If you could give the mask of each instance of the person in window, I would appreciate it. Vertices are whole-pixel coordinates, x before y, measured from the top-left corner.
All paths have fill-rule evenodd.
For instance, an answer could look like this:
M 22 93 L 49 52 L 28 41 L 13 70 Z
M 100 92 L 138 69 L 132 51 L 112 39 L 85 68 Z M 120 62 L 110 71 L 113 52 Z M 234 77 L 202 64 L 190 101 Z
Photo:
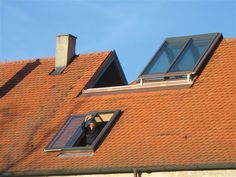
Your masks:
M 86 146 L 90 146 L 99 134 L 101 130 L 101 128 L 94 119 L 94 117 L 90 115 L 89 115 L 85 117 L 85 120 L 82 125 L 82 130 L 84 131 L 85 135 L 85 142 Z M 85 126 L 85 125 L 87 121 L 90 121 L 88 127 Z

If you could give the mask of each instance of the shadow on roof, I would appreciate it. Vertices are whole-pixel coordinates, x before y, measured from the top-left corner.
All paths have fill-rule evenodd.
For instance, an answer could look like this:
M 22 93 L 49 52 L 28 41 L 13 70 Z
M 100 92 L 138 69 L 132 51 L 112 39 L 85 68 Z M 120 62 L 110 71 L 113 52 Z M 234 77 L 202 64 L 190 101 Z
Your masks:
M 18 84 L 29 74 L 37 67 L 41 64 L 39 59 L 36 60 L 36 61 L 29 63 L 28 63 L 19 71 L 10 79 L 0 88 L 0 98 L 2 98 L 4 96 L 9 92 Z

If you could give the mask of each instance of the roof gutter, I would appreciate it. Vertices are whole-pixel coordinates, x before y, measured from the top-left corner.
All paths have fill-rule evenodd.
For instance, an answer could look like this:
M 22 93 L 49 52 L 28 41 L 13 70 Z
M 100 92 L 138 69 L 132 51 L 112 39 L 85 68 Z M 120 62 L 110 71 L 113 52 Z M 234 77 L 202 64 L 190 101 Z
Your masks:
M 220 164 L 206 164 L 186 165 L 180 165 L 160 166 L 136 167 L 118 168 L 96 168 L 88 169 L 90 168 L 84 169 L 66 169 L 50 170 L 34 171 L 14 172 L 4 172 L 0 174 L 0 176 L 4 177 L 13 176 L 19 176 L 17 177 L 24 176 L 48 176 L 69 175 L 81 175 L 102 174 L 123 173 L 133 173 L 135 177 L 137 177 L 139 173 L 145 172 L 150 173 L 155 172 L 182 171 L 189 171 L 210 170 L 229 170 L 236 169 L 236 163 L 222 163 Z

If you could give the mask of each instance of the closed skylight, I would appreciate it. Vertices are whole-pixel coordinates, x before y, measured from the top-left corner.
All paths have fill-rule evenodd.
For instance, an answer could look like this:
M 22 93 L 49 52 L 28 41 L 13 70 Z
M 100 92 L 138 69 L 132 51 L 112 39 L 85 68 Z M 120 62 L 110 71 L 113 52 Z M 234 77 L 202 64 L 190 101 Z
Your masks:
M 216 42 L 220 38 L 221 34 L 219 33 L 212 33 L 208 34 L 196 35 L 191 36 L 179 37 L 167 38 L 162 45 L 155 54 L 154 56 L 145 68 L 139 77 L 140 78 L 147 78 L 152 75 L 158 74 L 159 76 L 169 74 L 173 76 L 177 73 L 184 72 L 184 73 L 189 72 L 189 73 L 194 72 L 200 62 L 205 59 L 207 54 L 211 51 L 214 46 Z

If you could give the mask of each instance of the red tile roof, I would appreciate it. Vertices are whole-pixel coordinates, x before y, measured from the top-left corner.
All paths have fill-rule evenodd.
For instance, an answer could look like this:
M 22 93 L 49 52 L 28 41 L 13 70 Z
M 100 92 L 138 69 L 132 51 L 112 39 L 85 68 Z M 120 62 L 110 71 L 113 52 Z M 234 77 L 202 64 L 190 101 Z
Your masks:
M 66 70 L 64 74 L 57 76 L 47 75 L 53 69 L 53 60 L 41 60 L 39 65 L 11 90 L 2 97 L 0 104 L 1 125 L 0 136 L 1 159 L 0 164 L 1 171 L 6 172 L 54 171 L 59 173 L 82 172 L 87 170 L 108 171 L 112 169 L 125 169 L 139 167 L 160 167 L 167 168 L 171 166 L 180 166 L 183 170 L 186 166 L 223 164 L 235 167 L 236 159 L 236 133 L 235 129 L 236 123 L 236 111 L 235 107 L 236 99 L 235 92 L 236 88 L 234 72 L 236 68 L 236 39 L 224 39 L 200 76 L 195 83 L 192 88 L 183 89 L 128 93 L 121 93 L 92 96 L 81 95 L 76 97 L 110 52 L 87 55 L 80 55 Z M 95 110 L 112 110 L 120 109 L 124 112 L 93 156 L 89 157 L 58 158 L 58 152 L 44 152 L 43 150 L 66 120 L 68 115 L 85 113 Z M 4 75 L 1 85 L 8 81 L 15 73 L 30 61 L 24 62 L 5 63 L 0 65 L 0 73 Z

